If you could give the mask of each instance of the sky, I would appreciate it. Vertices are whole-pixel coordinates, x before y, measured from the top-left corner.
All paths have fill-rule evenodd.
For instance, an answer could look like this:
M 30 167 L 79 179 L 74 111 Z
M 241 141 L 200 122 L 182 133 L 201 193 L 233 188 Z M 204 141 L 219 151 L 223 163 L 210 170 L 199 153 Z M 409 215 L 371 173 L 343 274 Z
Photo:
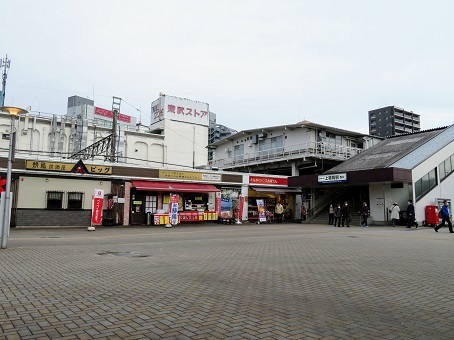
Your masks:
M 249 129 L 298 123 L 302 120 L 368 134 L 368 110 L 394 105 L 421 115 L 421 129 L 428 129 L 454 124 L 454 45 L 452 36 L 454 31 L 454 2 L 441 0 L 214 0 L 77 0 L 2 0 L 0 57 L 12 60 L 7 79 L 5 105 L 25 108 L 31 106 L 31 113 L 65 114 L 68 96 L 78 95 L 95 100 L 95 106 L 111 109 L 113 96 L 122 98 L 121 112 L 139 118 L 144 125 L 150 124 L 150 103 L 159 97 L 159 93 L 208 103 L 211 111 L 217 114 L 217 122 L 239 131 Z

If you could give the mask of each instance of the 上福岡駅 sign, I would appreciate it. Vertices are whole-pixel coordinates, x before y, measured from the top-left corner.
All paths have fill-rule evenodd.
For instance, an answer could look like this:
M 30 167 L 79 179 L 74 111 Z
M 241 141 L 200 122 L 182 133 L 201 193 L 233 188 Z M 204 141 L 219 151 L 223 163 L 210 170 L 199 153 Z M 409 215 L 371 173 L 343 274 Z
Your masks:
M 72 163 L 50 162 L 44 161 L 26 160 L 26 169 L 29 170 L 47 171 L 64 172 L 81 172 L 79 171 L 75 171 L 75 167 L 77 164 Z M 86 172 L 90 174 L 112 174 L 112 167 L 108 166 L 100 166 L 84 165 L 84 169 L 86 169 Z
M 339 174 L 334 174 L 318 175 L 318 183 L 324 184 L 325 183 L 334 183 L 347 182 L 347 173 L 337 173 Z

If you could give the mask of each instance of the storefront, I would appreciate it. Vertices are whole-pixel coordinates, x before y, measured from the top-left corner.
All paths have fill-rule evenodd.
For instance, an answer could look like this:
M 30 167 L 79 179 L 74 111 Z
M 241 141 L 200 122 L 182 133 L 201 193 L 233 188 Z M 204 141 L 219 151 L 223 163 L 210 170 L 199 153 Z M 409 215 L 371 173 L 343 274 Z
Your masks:
M 221 204 L 220 211 L 219 215 L 220 219 L 225 220 L 238 221 L 240 218 L 240 213 L 242 210 L 244 201 L 244 197 L 241 197 L 241 187 L 221 187 Z M 243 199 L 243 201 L 240 200 Z
M 137 181 L 133 180 L 130 198 L 131 199 L 130 212 L 130 224 L 141 225 L 162 225 L 170 223 L 171 201 L 172 195 L 177 195 L 178 209 L 178 214 L 177 219 L 178 223 L 190 222 L 213 221 L 218 220 L 218 210 L 220 207 L 220 190 L 211 184 L 190 183 L 184 182 L 150 181 Z
M 250 176 L 249 180 L 248 201 L 248 220 L 252 222 L 273 222 L 275 219 L 275 207 L 278 201 L 284 206 L 284 214 L 283 219 L 289 221 L 294 220 L 295 216 L 296 200 L 296 196 L 300 194 L 300 190 L 293 188 L 287 188 L 288 183 L 287 178 L 279 178 L 259 176 Z

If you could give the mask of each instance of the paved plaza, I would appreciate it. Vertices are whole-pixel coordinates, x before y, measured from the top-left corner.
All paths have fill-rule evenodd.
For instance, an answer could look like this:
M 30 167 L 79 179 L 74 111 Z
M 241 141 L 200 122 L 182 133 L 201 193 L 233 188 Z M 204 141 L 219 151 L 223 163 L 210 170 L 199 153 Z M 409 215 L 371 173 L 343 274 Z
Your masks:
M 189 225 L 171 228 L 153 227 L 104 227 L 90 233 L 83 228 L 25 229 L 12 229 L 7 249 L 0 250 L 0 339 L 454 339 L 454 236 L 444 227 L 437 234 L 430 228 L 407 229 L 403 227 L 337 228 L 325 225 L 305 225 L 295 224 Z

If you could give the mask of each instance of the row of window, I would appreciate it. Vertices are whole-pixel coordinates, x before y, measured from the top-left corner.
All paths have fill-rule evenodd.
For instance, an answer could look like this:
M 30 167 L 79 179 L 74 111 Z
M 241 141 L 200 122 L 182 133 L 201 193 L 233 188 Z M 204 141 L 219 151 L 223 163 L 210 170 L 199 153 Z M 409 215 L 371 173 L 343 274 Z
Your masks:
M 420 199 L 434 188 L 436 187 L 438 183 L 437 178 L 437 168 L 434 168 L 426 174 L 420 179 L 415 182 L 415 190 L 416 202 Z
M 79 210 L 83 209 L 84 196 L 84 192 L 75 192 L 53 191 L 46 191 L 46 209 L 53 210 L 60 210 L 64 209 L 73 210 Z
M 422 178 L 415 182 L 415 195 L 417 201 L 429 192 L 435 187 L 436 187 L 438 183 L 437 176 L 437 168 L 434 168 L 425 175 Z M 438 166 L 439 170 L 439 176 L 440 182 L 442 181 L 452 173 L 454 172 L 454 154 L 442 161 Z
M 439 164 L 439 170 L 440 182 L 442 181 L 454 171 L 454 154 L 452 155 Z

